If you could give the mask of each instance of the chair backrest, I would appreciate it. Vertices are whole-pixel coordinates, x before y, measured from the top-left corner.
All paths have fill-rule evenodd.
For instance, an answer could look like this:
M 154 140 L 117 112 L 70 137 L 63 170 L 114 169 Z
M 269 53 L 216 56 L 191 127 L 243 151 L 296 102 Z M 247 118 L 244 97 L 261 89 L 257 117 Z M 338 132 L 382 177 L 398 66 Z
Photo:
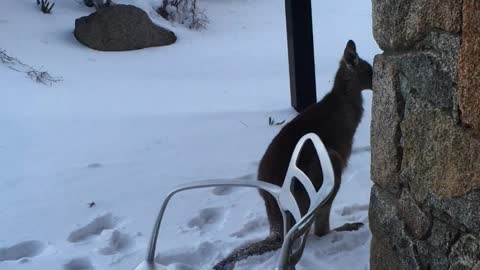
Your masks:
M 334 188 L 334 171 L 327 151 L 324 145 L 318 136 L 312 132 L 303 136 L 297 144 L 293 152 L 279 198 L 279 206 L 285 214 L 290 213 L 293 217 L 295 221 L 292 228 L 286 233 L 279 263 L 282 267 L 279 269 L 287 269 L 284 265 L 295 265 L 302 255 L 308 233 L 314 220 L 316 210 L 320 208 L 329 198 Z M 312 142 L 319 159 L 323 174 L 323 183 L 317 192 L 311 180 L 297 165 L 299 155 L 305 143 L 310 140 Z M 302 217 L 300 208 L 292 192 L 292 188 L 294 183 L 294 179 L 298 180 L 304 188 L 310 200 L 309 210 Z M 284 226 L 287 226 L 284 219 Z

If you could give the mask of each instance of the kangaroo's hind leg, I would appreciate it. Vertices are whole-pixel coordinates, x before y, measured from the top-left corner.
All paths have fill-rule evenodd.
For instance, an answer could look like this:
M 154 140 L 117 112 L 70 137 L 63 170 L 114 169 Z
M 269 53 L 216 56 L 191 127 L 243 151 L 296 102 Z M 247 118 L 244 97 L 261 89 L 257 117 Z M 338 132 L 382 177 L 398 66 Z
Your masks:
M 337 194 L 341 184 L 341 177 L 342 171 L 344 164 L 343 160 L 338 153 L 332 150 L 329 150 L 329 155 L 332 165 L 334 172 L 334 187 L 331 195 L 325 204 L 318 209 L 316 213 L 315 221 L 314 226 L 314 232 L 318 237 L 328 234 L 330 231 L 330 213 L 333 202 Z M 323 174 L 321 170 L 317 166 L 311 168 L 311 172 L 312 176 L 318 178 L 322 179 L 320 183 L 324 182 L 323 181 Z M 317 190 L 320 186 L 316 186 Z
M 325 235 L 330 232 L 330 226 L 329 222 L 331 209 L 333 202 L 339 190 L 341 183 L 341 178 L 343 166 L 344 162 L 338 153 L 334 151 L 329 151 L 329 155 L 331 160 L 334 171 L 335 178 L 334 189 L 332 194 L 325 204 L 320 208 L 316 214 L 315 222 L 314 227 L 314 234 L 320 237 Z M 334 231 L 352 231 L 357 230 L 365 224 L 359 222 L 357 223 L 346 223 L 343 225 L 334 229 Z

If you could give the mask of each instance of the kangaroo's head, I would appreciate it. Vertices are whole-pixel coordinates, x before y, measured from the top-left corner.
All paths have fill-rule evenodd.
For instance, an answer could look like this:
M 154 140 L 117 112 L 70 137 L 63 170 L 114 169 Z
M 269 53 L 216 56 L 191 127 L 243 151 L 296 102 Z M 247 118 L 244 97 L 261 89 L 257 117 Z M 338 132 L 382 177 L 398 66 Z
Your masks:
M 342 59 L 340 62 L 340 66 L 336 77 L 336 81 L 341 80 L 342 84 L 345 85 L 348 91 L 359 91 L 372 88 L 372 80 L 373 70 L 371 65 L 366 61 L 360 58 L 357 53 L 355 43 L 351 40 L 349 40 L 346 45 Z

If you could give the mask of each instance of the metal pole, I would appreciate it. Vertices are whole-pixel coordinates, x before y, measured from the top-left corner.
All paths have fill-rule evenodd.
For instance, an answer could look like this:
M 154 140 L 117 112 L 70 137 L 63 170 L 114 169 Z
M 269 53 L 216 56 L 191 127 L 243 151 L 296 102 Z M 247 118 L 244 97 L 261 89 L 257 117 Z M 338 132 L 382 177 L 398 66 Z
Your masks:
M 311 0 L 285 0 L 286 10 L 286 18 L 289 62 L 291 105 L 299 112 L 303 110 L 310 105 L 316 103 L 316 90 L 315 77 L 314 54 L 311 4 Z

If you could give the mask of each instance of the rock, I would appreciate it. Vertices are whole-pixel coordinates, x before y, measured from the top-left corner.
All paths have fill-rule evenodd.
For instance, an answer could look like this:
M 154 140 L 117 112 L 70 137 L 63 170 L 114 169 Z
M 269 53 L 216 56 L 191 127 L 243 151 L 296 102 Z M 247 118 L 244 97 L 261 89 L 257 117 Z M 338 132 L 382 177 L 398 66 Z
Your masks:
M 401 182 L 400 173 L 403 153 L 400 124 L 404 118 L 405 100 L 412 96 L 425 101 L 447 112 L 453 116 L 457 115 L 456 99 L 452 90 L 456 87 L 458 51 L 460 47 L 460 41 L 458 36 L 442 33 L 430 33 L 423 41 L 416 44 L 417 52 L 410 52 L 398 55 L 391 55 L 387 54 L 376 56 L 374 63 L 373 88 L 374 93 L 373 98 L 371 132 L 372 157 L 371 174 L 373 181 L 392 192 L 398 192 Z
M 469 270 L 473 268 L 477 264 L 478 258 L 480 255 L 480 243 L 479 239 L 474 236 L 470 234 L 466 234 L 459 239 L 452 247 L 452 250 L 449 256 L 449 259 L 451 264 L 449 270 Z
M 373 98 L 371 130 L 372 161 L 371 164 L 371 178 L 376 183 L 392 192 L 398 193 L 400 185 L 400 170 L 402 155 L 402 151 L 400 143 L 401 134 L 400 131 L 400 123 L 403 116 L 404 104 L 403 98 L 400 93 L 399 71 L 395 62 L 390 61 L 391 58 L 379 55 L 374 59 L 373 88 Z
M 480 187 L 480 144 L 471 139 L 456 123 L 457 107 L 455 93 L 456 86 L 458 53 L 460 46 L 459 36 L 442 33 L 431 33 L 415 45 L 417 51 L 391 55 L 387 54 L 375 57 L 373 85 L 374 92 L 371 131 L 372 153 L 371 175 L 374 182 L 391 192 L 396 193 L 402 183 L 408 183 L 413 185 L 412 191 L 416 201 L 423 203 L 431 192 L 441 196 L 458 196 Z
M 101 9 L 85 17 L 78 18 L 75 22 L 75 29 L 74 34 L 78 41 L 90 48 L 102 51 L 125 51 L 172 44 L 176 41 L 176 37 L 173 32 L 156 25 L 151 21 L 146 12 L 139 8 L 129 5 L 116 5 Z
M 452 245 L 457 239 L 458 235 L 458 230 L 439 220 L 436 220 L 433 225 L 431 231 L 430 237 L 427 241 L 428 244 L 433 247 L 440 252 L 441 255 L 448 255 L 449 249 Z
M 458 68 L 459 54 L 461 43 L 461 39 L 459 35 L 441 32 L 430 32 L 424 39 L 415 45 L 416 50 L 427 53 L 430 60 L 430 67 L 432 68 L 435 78 L 430 78 L 430 80 L 422 80 L 424 84 L 430 89 L 430 92 L 424 93 L 433 97 L 430 101 L 434 103 L 439 103 L 439 107 L 443 107 L 447 110 L 451 111 L 452 117 L 455 121 L 460 122 L 457 96 L 455 93 L 458 88 Z M 440 82 L 431 84 L 432 79 Z M 429 64 L 424 66 L 428 68 Z
M 370 262 L 371 270 L 397 269 L 408 270 L 412 270 L 421 269 L 415 255 L 415 245 L 405 232 L 402 222 L 399 218 L 399 212 L 395 197 L 381 189 L 378 185 L 374 185 L 371 193 L 369 213 L 369 219 L 370 227 L 373 236 L 371 244 L 371 257 Z
M 371 248 L 370 259 L 370 270 L 382 270 L 386 269 L 391 270 L 397 270 L 406 269 L 401 267 L 400 260 L 399 262 L 398 254 L 396 254 L 395 249 L 387 242 L 383 238 L 372 235 L 371 245 L 370 250 Z
M 431 56 L 436 59 L 439 68 L 447 73 L 452 75 L 452 78 L 456 79 L 457 69 L 457 65 L 459 58 L 459 54 L 461 39 L 460 35 L 442 32 L 429 32 L 424 39 L 415 44 L 415 50 L 422 52 L 432 52 Z
M 422 265 L 427 265 L 431 268 L 424 268 L 428 269 L 443 270 L 448 270 L 450 263 L 448 257 L 450 250 L 450 248 L 457 239 L 458 235 L 458 231 L 441 221 L 435 220 L 431 229 L 430 237 L 425 241 L 417 241 L 417 249 Z
M 447 198 L 442 198 L 438 196 L 432 195 L 429 200 L 428 204 L 437 211 L 433 213 L 440 218 L 443 217 L 437 214 L 439 212 L 444 215 L 448 215 L 447 218 L 453 224 L 461 230 L 474 232 L 480 235 L 480 213 L 477 208 L 480 204 L 480 190 L 476 190 L 468 193 L 463 196 Z
M 461 114 L 461 120 L 466 127 L 472 128 L 477 138 L 480 138 L 480 18 L 479 14 L 480 6 L 480 1 L 476 0 L 463 0 L 463 21 L 462 44 L 460 55 L 459 72 L 459 99 Z
M 408 98 L 413 97 L 426 101 L 432 105 L 452 115 L 454 104 L 454 98 L 452 89 L 456 87 L 455 78 L 456 74 L 450 74 L 440 67 L 441 63 L 432 52 L 421 52 L 419 53 L 411 53 L 395 58 L 396 64 L 399 70 L 400 84 L 400 90 L 403 96 Z
M 414 239 L 421 240 L 426 239 L 429 235 L 432 224 L 430 217 L 425 213 L 424 213 L 413 199 L 407 189 L 403 189 L 399 202 L 399 213 L 401 218 L 404 222 L 407 230 Z
M 373 18 L 373 29 L 374 37 L 381 49 L 385 51 L 400 50 L 411 49 L 418 41 L 423 39 L 428 32 L 434 31 L 455 33 L 459 33 L 462 28 L 462 0 L 437 1 L 431 0 L 372 0 Z M 476 12 L 472 9 L 472 13 Z
M 456 125 L 449 115 L 418 98 L 411 96 L 406 102 L 404 119 L 401 124 L 403 146 L 402 167 L 401 179 L 408 184 L 417 202 L 424 203 L 430 194 L 445 198 L 463 195 L 473 190 L 480 188 L 480 143 L 464 132 L 462 128 Z
M 371 177 L 375 184 L 372 189 L 370 201 L 369 219 L 372 235 L 370 265 L 372 270 L 395 269 L 480 270 L 480 155 L 480 15 L 480 2 L 476 0 L 435 1 L 431 0 L 372 0 L 374 38 L 384 51 L 383 55 L 374 57 L 373 96 L 371 135 L 372 154 Z

